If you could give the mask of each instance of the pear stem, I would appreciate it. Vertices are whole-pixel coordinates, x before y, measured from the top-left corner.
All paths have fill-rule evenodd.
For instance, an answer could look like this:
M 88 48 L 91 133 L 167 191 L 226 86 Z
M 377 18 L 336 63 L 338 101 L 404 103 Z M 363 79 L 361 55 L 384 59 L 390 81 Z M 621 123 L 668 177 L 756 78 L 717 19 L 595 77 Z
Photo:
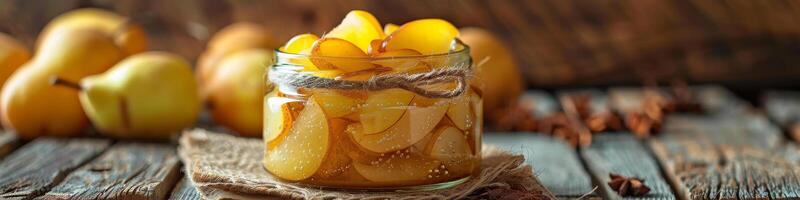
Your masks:
M 66 80 L 54 75 L 50 77 L 49 82 L 51 85 L 58 86 L 64 86 L 70 88 L 72 88 L 78 90 L 83 90 L 82 86 L 77 83 L 67 80 Z

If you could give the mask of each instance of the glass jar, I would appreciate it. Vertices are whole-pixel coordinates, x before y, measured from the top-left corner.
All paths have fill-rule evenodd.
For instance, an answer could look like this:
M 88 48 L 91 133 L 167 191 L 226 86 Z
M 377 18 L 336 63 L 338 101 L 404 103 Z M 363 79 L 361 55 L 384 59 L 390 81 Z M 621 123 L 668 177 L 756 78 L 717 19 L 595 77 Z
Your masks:
M 482 101 L 481 84 L 470 76 L 472 70 L 468 46 L 447 54 L 372 58 L 338 57 L 324 57 L 286 53 L 276 50 L 276 63 L 268 72 L 273 86 L 264 99 L 264 129 L 265 153 L 263 164 L 269 173 L 284 181 L 323 187 L 369 189 L 435 189 L 449 187 L 459 184 L 480 173 L 482 125 Z M 366 66 L 363 70 L 347 72 L 333 68 L 321 70 L 316 66 L 335 66 L 339 65 Z M 445 73 L 430 74 L 445 71 L 465 72 L 457 75 Z

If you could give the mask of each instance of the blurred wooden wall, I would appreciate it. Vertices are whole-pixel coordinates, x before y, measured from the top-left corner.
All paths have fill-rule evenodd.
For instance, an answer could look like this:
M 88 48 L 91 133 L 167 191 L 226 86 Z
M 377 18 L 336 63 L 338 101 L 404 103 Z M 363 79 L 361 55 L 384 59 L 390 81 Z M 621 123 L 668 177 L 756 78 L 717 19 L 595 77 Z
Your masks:
M 693 1 L 645 0 L 496 0 L 492 1 L 472 0 L 405 1 L 339 0 L 314 1 L 310 0 L 279 1 L 275 0 L 87 0 L 1 0 L 0 5 L 0 30 L 10 33 L 30 44 L 47 21 L 59 14 L 74 8 L 87 6 L 107 8 L 133 17 L 145 24 L 153 38 L 152 49 L 175 51 L 189 58 L 195 58 L 202 50 L 206 41 L 213 33 L 231 22 L 246 21 L 261 23 L 272 29 L 276 38 L 282 42 L 296 34 L 308 32 L 321 34 L 335 26 L 350 9 L 363 9 L 374 13 L 382 23 L 403 23 L 413 19 L 433 17 L 448 19 L 458 26 L 476 26 L 490 29 L 502 36 L 507 44 L 512 47 L 531 87 L 557 87 L 587 85 L 633 84 L 656 80 L 665 81 L 680 79 L 702 83 L 710 82 L 739 87 L 799 86 L 800 65 L 800 0 L 774 0 L 768 1 L 746 0 Z

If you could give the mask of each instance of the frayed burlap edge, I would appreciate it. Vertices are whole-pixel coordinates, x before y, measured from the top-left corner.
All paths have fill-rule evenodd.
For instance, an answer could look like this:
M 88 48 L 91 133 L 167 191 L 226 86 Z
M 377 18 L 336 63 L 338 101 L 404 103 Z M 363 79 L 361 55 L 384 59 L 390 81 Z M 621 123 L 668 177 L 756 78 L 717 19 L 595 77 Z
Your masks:
M 265 171 L 261 164 L 263 153 L 263 144 L 261 139 L 243 138 L 211 132 L 201 129 L 195 129 L 184 132 L 180 140 L 179 154 L 185 165 L 185 170 L 191 181 L 201 195 L 207 199 L 266 199 L 270 198 L 281 199 L 434 199 L 452 199 L 467 198 L 475 191 L 488 188 L 503 187 L 519 188 L 529 191 L 540 191 L 550 198 L 555 199 L 538 181 L 534 175 L 530 166 L 523 164 L 525 158 L 520 155 L 513 155 L 507 152 L 491 146 L 484 146 L 482 154 L 483 158 L 481 175 L 453 188 L 431 191 L 406 191 L 384 192 L 327 190 L 318 188 L 280 182 Z

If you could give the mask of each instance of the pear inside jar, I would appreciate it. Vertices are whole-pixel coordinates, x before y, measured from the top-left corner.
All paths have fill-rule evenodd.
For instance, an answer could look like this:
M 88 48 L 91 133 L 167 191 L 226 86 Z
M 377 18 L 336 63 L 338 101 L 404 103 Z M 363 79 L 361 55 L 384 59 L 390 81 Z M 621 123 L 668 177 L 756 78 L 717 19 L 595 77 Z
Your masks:
M 434 185 L 462 181 L 478 174 L 480 170 L 482 97 L 480 89 L 467 78 L 466 87 L 456 96 L 437 98 L 428 97 L 402 88 L 391 88 L 374 90 L 364 89 L 342 89 L 295 87 L 274 82 L 275 87 L 264 97 L 264 139 L 266 148 L 263 162 L 267 172 L 284 181 L 336 188 L 396 188 Z M 431 63 L 450 66 L 470 61 L 464 52 L 455 55 L 435 56 L 411 56 L 389 59 L 364 59 L 339 63 L 379 63 L 374 68 L 386 67 L 392 69 L 370 74 L 365 78 L 383 75 L 426 73 L 441 67 Z M 299 73 L 336 80 L 348 79 L 346 71 L 331 77 L 319 76 L 315 73 L 306 73 L 302 63 L 295 65 L 280 64 L 284 61 L 292 61 L 305 59 L 282 59 L 278 52 L 278 63 L 270 73 L 280 70 L 292 70 Z M 457 85 L 449 82 L 425 88 L 432 90 L 453 90 Z M 319 57 L 308 59 L 330 62 Z M 460 55 L 466 58 L 457 59 L 450 57 Z M 394 69 L 392 65 L 404 65 Z M 409 72 L 413 67 L 417 71 Z
M 426 185 L 452 181 L 472 176 L 479 171 L 480 159 L 480 147 L 477 139 L 481 137 L 480 128 L 480 94 L 470 89 L 453 98 L 432 99 L 400 89 L 392 89 L 376 91 L 360 91 L 329 89 L 313 89 L 303 90 L 296 95 L 289 95 L 276 88 L 265 97 L 264 139 L 266 148 L 264 165 L 271 174 L 283 180 L 324 186 L 354 188 L 373 188 Z
M 340 24 L 324 35 L 302 34 L 290 39 L 285 46 L 276 51 L 276 61 L 267 74 L 275 88 L 264 97 L 264 137 L 265 147 L 264 166 L 270 174 L 284 181 L 334 188 L 383 189 L 433 189 L 453 186 L 464 181 L 480 172 L 482 99 L 480 83 L 471 78 L 469 48 L 458 40 L 459 30 L 448 22 L 440 19 L 426 19 L 414 20 L 401 25 L 382 28 L 376 18 L 367 12 L 355 10 L 347 14 Z M 323 85 L 307 84 L 321 80 L 327 82 Z

